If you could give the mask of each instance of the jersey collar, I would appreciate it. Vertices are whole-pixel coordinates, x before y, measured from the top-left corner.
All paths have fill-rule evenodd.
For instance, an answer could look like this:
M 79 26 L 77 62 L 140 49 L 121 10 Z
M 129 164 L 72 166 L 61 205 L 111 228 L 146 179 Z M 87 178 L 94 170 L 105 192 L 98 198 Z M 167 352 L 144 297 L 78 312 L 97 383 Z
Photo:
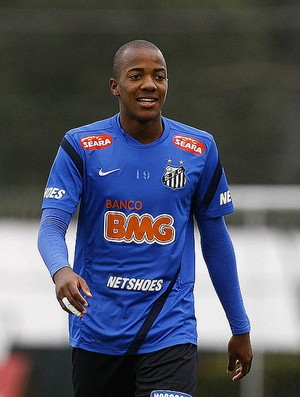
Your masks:
M 164 130 L 160 138 L 152 142 L 147 144 L 143 144 L 135 139 L 125 132 L 121 126 L 120 121 L 120 115 L 118 112 L 112 119 L 113 128 L 120 138 L 129 145 L 132 146 L 139 148 L 148 148 L 156 146 L 163 142 L 168 136 L 170 131 L 168 120 L 164 117 L 162 117 L 163 127 L 164 125 Z

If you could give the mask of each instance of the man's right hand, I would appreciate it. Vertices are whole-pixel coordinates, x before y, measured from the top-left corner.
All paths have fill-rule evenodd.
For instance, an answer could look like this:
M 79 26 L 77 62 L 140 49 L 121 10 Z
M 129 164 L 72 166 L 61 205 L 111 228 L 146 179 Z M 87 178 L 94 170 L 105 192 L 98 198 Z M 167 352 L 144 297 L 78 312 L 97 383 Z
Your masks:
M 89 305 L 85 297 L 91 298 L 92 295 L 88 286 L 85 280 L 77 274 L 69 267 L 64 267 L 57 271 L 54 275 L 53 279 L 56 286 L 56 295 L 62 309 L 69 313 L 71 313 L 62 301 L 65 296 L 72 305 L 81 313 L 80 316 L 81 317 L 87 313 L 86 307 Z

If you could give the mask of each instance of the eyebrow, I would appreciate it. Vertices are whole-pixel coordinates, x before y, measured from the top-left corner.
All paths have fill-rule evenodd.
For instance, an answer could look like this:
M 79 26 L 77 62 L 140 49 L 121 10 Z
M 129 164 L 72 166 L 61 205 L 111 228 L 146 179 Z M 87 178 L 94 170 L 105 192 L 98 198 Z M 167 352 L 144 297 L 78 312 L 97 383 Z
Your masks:
M 145 70 L 146 69 L 142 68 L 134 67 L 136 68 L 132 68 L 127 71 L 128 72 L 137 71 L 141 72 Z M 154 70 L 155 72 L 159 72 L 161 71 L 166 72 L 166 69 L 162 67 L 163 68 L 155 68 Z

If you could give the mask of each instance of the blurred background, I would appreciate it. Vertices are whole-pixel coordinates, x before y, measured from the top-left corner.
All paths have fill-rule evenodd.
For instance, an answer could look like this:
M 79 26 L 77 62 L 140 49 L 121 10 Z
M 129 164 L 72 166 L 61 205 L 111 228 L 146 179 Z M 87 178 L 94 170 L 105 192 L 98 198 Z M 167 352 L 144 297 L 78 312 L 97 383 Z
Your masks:
M 226 319 L 209 281 L 200 250 L 197 244 L 197 281 L 196 294 L 199 338 L 199 396 L 246 397 L 292 397 L 300 395 L 300 187 L 300 122 L 300 6 L 298 1 L 254 0 L 156 0 L 148 1 L 46 0 L 0 1 L 0 128 L 1 139 L 0 154 L 0 308 L 0 397 L 71 397 L 71 353 L 68 347 L 68 330 L 67 319 L 55 299 L 54 286 L 37 252 L 36 243 L 42 194 L 51 165 L 62 137 L 69 129 L 111 116 L 118 111 L 117 104 L 108 87 L 114 53 L 125 42 L 139 38 L 153 41 L 164 53 L 169 69 L 169 92 L 163 115 L 208 131 L 215 136 L 232 191 L 237 212 L 226 219 L 235 246 L 244 298 L 252 324 L 252 338 L 255 357 L 251 374 L 237 385 L 226 376 L 226 350 L 230 332 Z M 76 219 L 67 234 L 72 259 Z

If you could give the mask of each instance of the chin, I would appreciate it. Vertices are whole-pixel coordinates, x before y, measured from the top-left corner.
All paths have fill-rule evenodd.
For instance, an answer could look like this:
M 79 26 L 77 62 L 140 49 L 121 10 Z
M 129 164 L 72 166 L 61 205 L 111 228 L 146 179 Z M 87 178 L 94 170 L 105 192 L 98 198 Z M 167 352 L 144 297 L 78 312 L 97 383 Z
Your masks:
M 161 115 L 161 111 L 157 112 L 158 111 L 153 112 L 153 111 L 151 112 L 145 112 L 141 114 L 138 114 L 137 117 L 138 120 L 146 122 L 154 121 L 155 120 L 160 119 Z

